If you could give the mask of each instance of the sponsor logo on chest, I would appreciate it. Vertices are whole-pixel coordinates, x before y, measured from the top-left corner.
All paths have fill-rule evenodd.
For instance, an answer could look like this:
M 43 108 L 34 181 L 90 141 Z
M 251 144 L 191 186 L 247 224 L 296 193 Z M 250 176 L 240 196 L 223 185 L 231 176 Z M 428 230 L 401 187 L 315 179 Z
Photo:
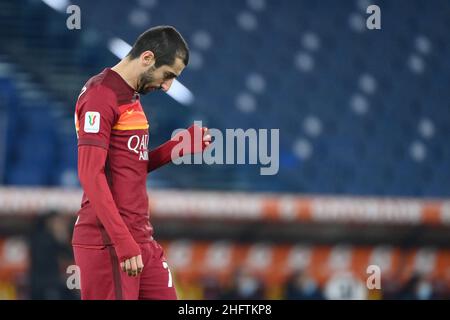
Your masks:
M 137 155 L 139 160 L 146 161 L 148 160 L 148 149 L 149 135 L 147 134 L 144 134 L 140 135 L 134 135 L 129 138 L 127 144 L 129 150 Z

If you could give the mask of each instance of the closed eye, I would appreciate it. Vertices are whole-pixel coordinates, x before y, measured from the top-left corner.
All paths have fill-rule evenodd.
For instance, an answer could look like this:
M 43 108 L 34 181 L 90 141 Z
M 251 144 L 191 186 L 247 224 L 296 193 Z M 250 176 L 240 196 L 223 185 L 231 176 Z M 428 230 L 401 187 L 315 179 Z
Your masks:
M 177 75 L 171 72 L 166 72 L 164 75 L 165 79 L 173 79 L 177 77 Z

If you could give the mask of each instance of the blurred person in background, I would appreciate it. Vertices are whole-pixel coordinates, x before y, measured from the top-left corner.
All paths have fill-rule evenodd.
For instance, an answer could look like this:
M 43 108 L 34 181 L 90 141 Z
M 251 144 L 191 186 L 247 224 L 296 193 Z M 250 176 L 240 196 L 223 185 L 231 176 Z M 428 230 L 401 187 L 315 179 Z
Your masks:
M 340 271 L 331 275 L 327 281 L 324 287 L 324 295 L 327 300 L 362 300 L 367 299 L 368 295 L 368 290 L 365 283 L 363 283 L 359 278 L 355 277 L 353 273 L 349 271 Z
M 206 276 L 201 280 L 203 291 L 203 299 L 210 300 L 215 300 L 220 298 L 221 291 L 221 287 L 218 278 L 214 276 Z
M 315 280 L 305 271 L 300 270 L 293 273 L 286 283 L 285 292 L 285 298 L 289 300 L 323 300 L 324 298 L 322 293 Z
M 395 297 L 396 299 L 407 300 L 427 300 L 436 299 L 437 297 L 434 289 L 433 282 L 428 279 L 424 276 L 418 273 L 414 273 L 405 283 L 404 285 L 400 287 Z
M 242 268 L 236 270 L 232 277 L 231 284 L 229 288 L 225 290 L 221 298 L 228 300 L 241 300 L 245 299 L 254 300 L 261 300 L 266 298 L 264 293 L 265 289 L 263 283 L 253 274 L 250 271 Z
M 76 298 L 75 293 L 69 290 L 66 285 L 65 272 L 66 262 L 73 260 L 72 255 L 68 226 L 66 220 L 62 216 L 55 212 L 47 212 L 42 215 L 37 217 L 29 240 L 30 242 L 31 261 L 30 272 L 30 298 L 42 300 L 45 299 L 71 299 Z

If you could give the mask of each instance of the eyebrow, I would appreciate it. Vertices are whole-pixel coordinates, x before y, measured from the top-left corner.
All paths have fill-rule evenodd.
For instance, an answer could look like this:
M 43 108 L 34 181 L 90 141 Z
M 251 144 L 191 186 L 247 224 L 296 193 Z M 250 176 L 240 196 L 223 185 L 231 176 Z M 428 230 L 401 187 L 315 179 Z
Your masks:
M 177 76 L 175 73 L 168 71 L 165 72 L 165 77 L 168 78 L 176 78 Z

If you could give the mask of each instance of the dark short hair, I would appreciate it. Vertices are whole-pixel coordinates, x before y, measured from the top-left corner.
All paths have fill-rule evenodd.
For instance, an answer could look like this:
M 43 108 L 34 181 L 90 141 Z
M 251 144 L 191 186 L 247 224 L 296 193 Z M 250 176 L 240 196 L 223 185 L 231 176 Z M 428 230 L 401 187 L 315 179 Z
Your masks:
M 127 56 L 131 59 L 137 58 L 144 52 L 148 50 L 152 51 L 155 56 L 155 67 L 159 67 L 163 65 L 171 65 L 175 62 L 175 58 L 180 58 L 187 67 L 189 59 L 189 49 L 186 42 L 178 31 L 173 26 L 157 26 L 147 30 L 138 37 L 131 50 Z

